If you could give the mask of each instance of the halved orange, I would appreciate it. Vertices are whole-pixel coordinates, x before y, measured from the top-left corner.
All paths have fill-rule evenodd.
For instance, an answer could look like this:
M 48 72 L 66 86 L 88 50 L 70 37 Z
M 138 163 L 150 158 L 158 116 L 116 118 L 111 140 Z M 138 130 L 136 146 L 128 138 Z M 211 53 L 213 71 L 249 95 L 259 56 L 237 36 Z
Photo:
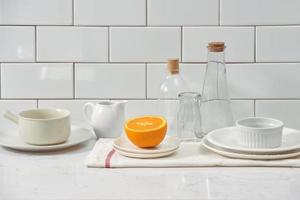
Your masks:
M 167 128 L 167 122 L 165 118 L 161 116 L 141 116 L 143 117 L 132 118 L 134 119 L 129 119 L 125 124 L 124 128 L 128 138 L 135 145 L 142 148 L 154 147 L 161 143 L 164 138 L 166 134 Z

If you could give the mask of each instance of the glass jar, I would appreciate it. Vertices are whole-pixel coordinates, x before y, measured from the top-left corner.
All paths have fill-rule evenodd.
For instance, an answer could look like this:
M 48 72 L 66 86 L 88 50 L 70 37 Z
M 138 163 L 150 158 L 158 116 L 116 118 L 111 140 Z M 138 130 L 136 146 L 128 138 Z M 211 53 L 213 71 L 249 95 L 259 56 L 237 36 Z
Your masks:
M 177 117 L 178 129 L 178 137 L 183 141 L 194 141 L 198 139 L 196 138 L 202 138 L 203 136 L 201 130 L 201 124 L 200 111 L 199 102 L 202 96 L 198 93 L 192 92 L 185 92 L 179 94 L 179 109 Z

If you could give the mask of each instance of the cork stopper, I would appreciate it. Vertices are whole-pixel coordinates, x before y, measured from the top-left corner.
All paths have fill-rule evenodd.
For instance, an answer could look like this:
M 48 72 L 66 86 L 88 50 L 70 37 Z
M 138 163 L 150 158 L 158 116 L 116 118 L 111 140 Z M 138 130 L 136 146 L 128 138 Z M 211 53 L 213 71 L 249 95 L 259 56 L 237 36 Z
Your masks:
M 213 41 L 215 42 L 210 42 L 208 45 L 208 50 L 211 52 L 223 52 L 225 48 L 225 46 L 224 42 L 218 41 Z
M 178 74 L 179 72 L 179 59 L 168 59 L 168 63 L 167 67 L 168 65 L 168 70 L 170 73 L 171 74 Z

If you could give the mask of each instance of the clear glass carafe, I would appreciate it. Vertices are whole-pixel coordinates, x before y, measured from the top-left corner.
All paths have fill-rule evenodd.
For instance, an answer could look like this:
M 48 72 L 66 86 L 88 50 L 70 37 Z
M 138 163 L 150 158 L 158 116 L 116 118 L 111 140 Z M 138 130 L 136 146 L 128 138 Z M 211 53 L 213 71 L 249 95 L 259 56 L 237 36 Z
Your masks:
M 178 129 L 178 136 L 181 140 L 182 141 L 194 141 L 198 139 L 196 138 L 202 138 L 203 136 L 201 132 L 200 106 L 199 108 L 200 99 L 201 97 L 199 93 L 191 92 L 185 92 L 179 94 L 179 109 L 177 117 Z
M 201 104 L 200 108 L 201 112 L 201 117 L 202 131 L 204 135 L 213 130 L 224 127 L 233 126 L 233 119 L 231 107 L 231 103 L 228 91 L 226 73 L 225 58 L 224 52 L 225 46 L 223 42 L 211 42 L 208 46 L 208 63 L 207 63 L 203 87 Z

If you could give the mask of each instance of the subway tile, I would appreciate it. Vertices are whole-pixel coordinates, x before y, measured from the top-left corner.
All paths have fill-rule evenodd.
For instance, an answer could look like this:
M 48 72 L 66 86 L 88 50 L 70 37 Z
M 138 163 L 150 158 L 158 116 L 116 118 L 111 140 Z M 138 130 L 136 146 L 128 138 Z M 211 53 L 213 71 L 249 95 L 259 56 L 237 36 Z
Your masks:
M 73 98 L 73 72 L 71 63 L 62 63 L 64 64 L 56 63 L 13 63 L 9 64 L 1 64 L 1 86 L 2 98 Z
M 160 91 L 160 86 L 165 80 L 168 75 L 167 69 L 167 65 L 165 64 L 148 64 L 147 67 L 147 98 L 162 98 L 162 97 L 159 91 Z M 202 91 L 202 85 L 204 77 L 205 69 L 205 65 L 203 64 L 180 64 L 180 73 L 185 81 L 186 81 L 191 90 L 192 91 L 201 93 Z
M 218 0 L 158 0 L 148 0 L 148 24 L 151 25 L 211 25 L 218 25 L 218 17 L 219 13 L 218 4 Z
M 300 0 L 284 0 L 286 1 L 278 0 L 248 0 L 244 1 L 236 0 L 221 0 L 221 6 L 220 10 L 221 16 L 221 24 L 224 25 L 266 25 L 295 24 L 299 24 L 300 20 L 299 10 L 300 10 Z
M 252 117 L 254 116 L 254 100 L 233 100 L 231 101 L 231 105 L 233 116 L 233 117 L 235 121 L 243 118 Z
M 115 62 L 158 62 L 165 61 L 169 58 L 180 57 L 181 41 L 180 32 L 180 28 L 176 27 L 133 27 L 129 28 L 125 27 L 113 27 L 110 31 L 110 61 Z
M 0 113 L 1 117 L 0 118 L 0 122 L 1 126 L 0 127 L 0 131 L 9 131 L 16 130 L 17 128 L 16 124 L 15 124 L 10 121 L 9 121 L 3 117 L 2 117 L 5 112 L 8 111 L 17 114 L 24 110 L 36 108 L 36 100 L 0 100 Z
M 81 98 L 145 98 L 146 77 L 145 66 L 144 64 L 76 64 L 76 97 Z
M 0 24 L 11 25 L 68 25 L 72 24 L 72 0 L 25 0 L 27 1 L 21 0 L 0 0 Z
M 34 45 L 35 36 L 34 27 L 8 26 L 0 26 L 0 62 L 22 62 L 34 61 L 35 59 L 35 43 Z
M 146 21 L 146 0 L 74 0 L 75 12 L 75 16 L 74 20 L 76 25 L 145 25 Z
M 300 90 L 297 90 L 296 86 L 300 85 L 300 81 L 299 77 L 300 71 L 300 64 L 292 63 L 276 63 L 270 64 L 258 63 L 256 64 L 234 64 L 228 65 L 227 71 L 230 93 L 233 98 L 248 98 L 252 99 L 259 98 L 300 98 Z
M 157 100 L 129 100 L 126 106 L 126 118 L 132 118 L 145 115 L 163 115 L 162 109 L 161 111 L 160 108 L 160 102 Z
M 256 57 L 258 62 L 300 62 L 300 36 L 299 38 L 300 32 L 300 26 L 291 26 L 289 27 L 257 27 L 257 55 Z
M 183 27 L 183 62 L 207 62 L 207 44 L 211 41 L 224 41 L 226 46 L 226 54 L 225 52 L 227 62 L 254 62 L 254 27 Z
M 300 113 L 300 101 L 298 100 L 259 100 L 257 101 L 256 102 L 256 116 L 265 117 L 269 117 L 278 119 L 284 122 L 286 128 L 287 127 L 293 128 L 297 129 L 300 129 L 300 122 L 299 124 L 300 118 L 299 119 Z
M 108 59 L 108 28 L 102 27 L 37 27 L 37 60 L 45 62 L 49 61 L 64 62 L 106 62 Z

